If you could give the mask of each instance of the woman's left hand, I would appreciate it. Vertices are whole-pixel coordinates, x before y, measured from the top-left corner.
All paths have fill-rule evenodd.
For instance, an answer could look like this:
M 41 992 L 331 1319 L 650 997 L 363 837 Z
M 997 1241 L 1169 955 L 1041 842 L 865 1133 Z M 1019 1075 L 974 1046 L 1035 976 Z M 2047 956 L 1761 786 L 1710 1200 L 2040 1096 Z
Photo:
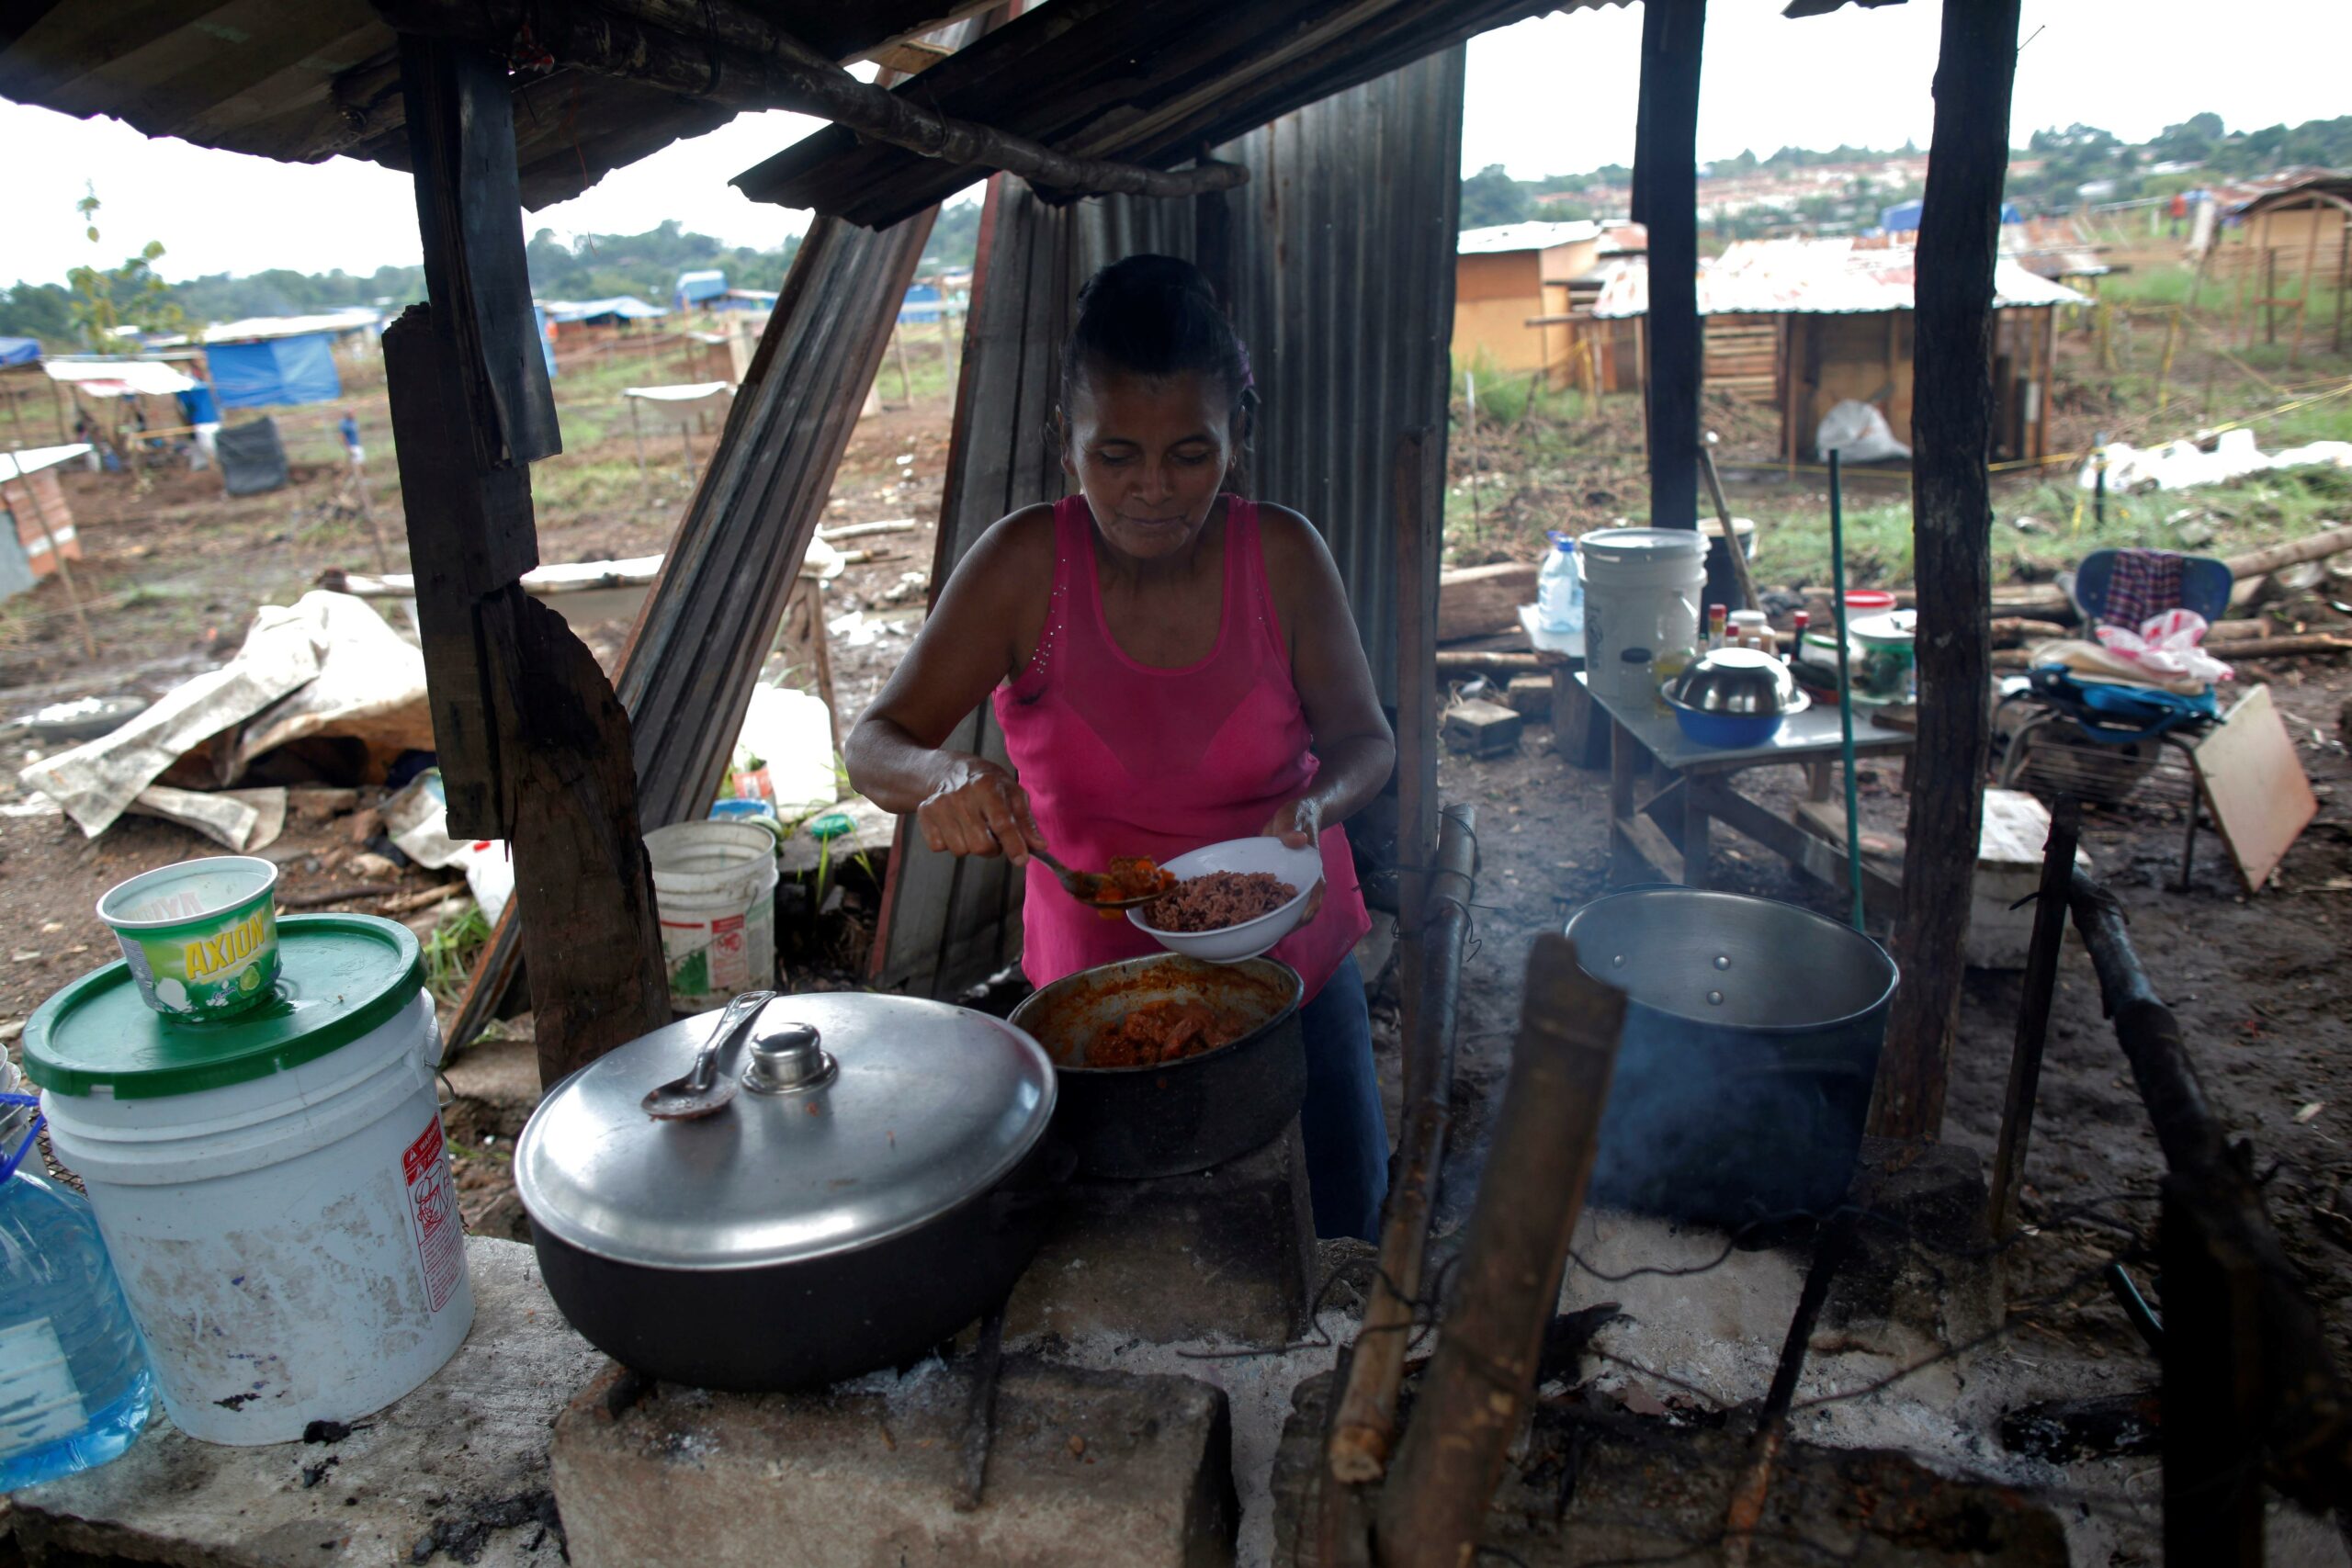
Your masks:
M 1320 840 L 1320 803 L 1313 797 L 1304 797 L 1279 807 L 1261 830 L 1263 835 L 1277 838 L 1289 849 L 1303 849 L 1317 845 Z M 1298 924 L 1302 927 L 1313 921 L 1321 912 L 1329 882 L 1319 876 Z

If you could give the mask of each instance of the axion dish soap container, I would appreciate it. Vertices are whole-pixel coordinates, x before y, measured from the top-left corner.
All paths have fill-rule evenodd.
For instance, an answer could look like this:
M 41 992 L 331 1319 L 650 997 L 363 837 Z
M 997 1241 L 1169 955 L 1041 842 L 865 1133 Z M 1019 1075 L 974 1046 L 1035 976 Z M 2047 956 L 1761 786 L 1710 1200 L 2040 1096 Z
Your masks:
M 80 1175 L 149 1353 L 162 1401 L 174 1424 L 199 1439 L 245 1445 L 293 1440 L 314 1420 L 350 1422 L 386 1405 L 432 1376 L 465 1338 L 473 1306 L 460 1223 L 437 1108 L 434 1072 L 438 1043 L 417 941 L 404 926 L 371 916 L 289 916 L 277 924 L 282 975 L 270 999 L 227 1021 L 183 1022 L 149 1009 L 121 962 L 86 975 L 42 1005 L 24 1031 L 25 1072 L 40 1089 L 56 1158 Z
M 47 1177 L 37 1141 L 39 1118 L 5 1055 L 0 1055 L 0 1493 L 62 1477 L 114 1459 L 129 1447 L 149 1417 L 153 1388 L 144 1351 L 86 1201 Z

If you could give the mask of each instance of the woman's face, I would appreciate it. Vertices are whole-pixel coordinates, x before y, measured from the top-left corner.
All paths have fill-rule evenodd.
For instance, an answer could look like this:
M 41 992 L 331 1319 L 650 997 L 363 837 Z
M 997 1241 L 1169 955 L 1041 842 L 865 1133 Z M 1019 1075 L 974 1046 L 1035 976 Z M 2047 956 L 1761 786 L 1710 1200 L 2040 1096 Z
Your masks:
M 1063 440 L 1063 467 L 1077 481 L 1098 524 L 1113 547 L 1138 560 L 1165 558 L 1187 548 L 1204 527 L 1235 450 L 1232 400 L 1218 379 L 1190 371 L 1159 378 L 1091 369 L 1069 392 Z

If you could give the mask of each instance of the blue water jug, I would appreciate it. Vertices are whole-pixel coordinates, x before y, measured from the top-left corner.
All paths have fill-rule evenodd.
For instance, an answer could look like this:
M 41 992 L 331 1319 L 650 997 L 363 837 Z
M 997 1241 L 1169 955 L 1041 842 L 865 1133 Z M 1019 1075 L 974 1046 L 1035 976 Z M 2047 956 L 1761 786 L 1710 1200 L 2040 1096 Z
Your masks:
M 1584 599 L 1574 538 L 1556 531 L 1548 534 L 1553 547 L 1539 570 L 1537 588 L 1538 620 L 1544 631 L 1558 636 L 1581 637 L 1584 626 Z
M 36 1139 L 40 1123 L 34 1095 L 0 1092 L 0 1492 L 6 1492 L 104 1463 L 126 1450 L 149 1417 L 153 1386 L 145 1353 L 87 1201 L 44 1174 Z M 13 1089 L 13 1075 L 0 1060 L 0 1090 Z

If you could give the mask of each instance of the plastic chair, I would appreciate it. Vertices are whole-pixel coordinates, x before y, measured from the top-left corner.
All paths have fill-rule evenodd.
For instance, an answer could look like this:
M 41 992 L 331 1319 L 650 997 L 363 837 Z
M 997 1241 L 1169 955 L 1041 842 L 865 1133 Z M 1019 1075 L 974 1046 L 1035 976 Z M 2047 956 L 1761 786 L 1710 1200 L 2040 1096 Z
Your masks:
M 2003 695 L 1996 714 L 2016 703 L 2034 710 L 2010 734 L 1997 775 L 2003 787 L 2012 787 L 2030 762 L 2034 748 L 2069 750 L 2076 754 L 2052 769 L 2096 797 L 2120 802 L 2154 768 L 2160 746 L 2169 745 L 2192 760 L 2195 744 L 2219 718 L 2218 709 L 2210 692 L 2198 697 L 2079 679 L 2070 671 L 2053 665 L 2030 671 L 2027 686 Z M 2214 622 L 2226 611 L 2233 580 L 2227 564 L 2212 557 L 2181 558 L 2181 606 Z M 2086 628 L 2101 624 L 2119 550 L 2094 550 L 2079 566 L 2069 592 Z M 2189 885 L 2198 829 L 2198 800 L 2191 794 L 2179 885 L 2184 891 Z

